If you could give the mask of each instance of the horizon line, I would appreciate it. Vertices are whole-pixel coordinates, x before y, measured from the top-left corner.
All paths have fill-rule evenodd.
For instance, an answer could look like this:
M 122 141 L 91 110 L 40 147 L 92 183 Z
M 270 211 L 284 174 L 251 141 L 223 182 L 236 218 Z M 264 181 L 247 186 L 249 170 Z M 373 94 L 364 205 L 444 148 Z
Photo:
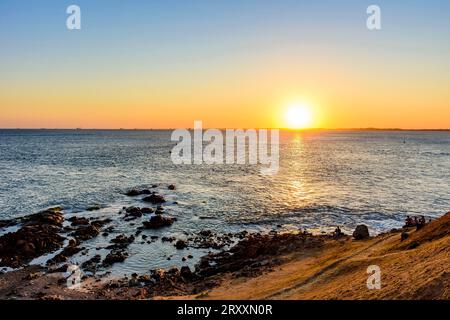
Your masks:
M 450 128 L 421 128 L 417 129 L 405 128 L 380 128 L 374 127 L 352 128 L 304 128 L 300 129 L 284 128 L 270 128 L 266 127 L 252 128 L 244 128 L 240 127 L 230 128 L 216 128 L 213 127 L 209 128 L 202 128 L 202 130 L 214 129 L 225 130 L 229 129 L 236 130 L 240 129 L 245 130 L 253 129 L 257 130 L 266 129 L 272 129 L 284 131 L 302 132 L 313 131 L 450 131 Z M 8 128 L 0 128 L 0 130 L 56 130 L 95 131 L 140 131 L 162 131 L 169 130 L 184 129 L 193 130 L 194 128 L 190 127 L 186 128 L 84 128 L 80 127 L 74 128 L 52 128 L 40 127 L 30 128 L 10 127 Z

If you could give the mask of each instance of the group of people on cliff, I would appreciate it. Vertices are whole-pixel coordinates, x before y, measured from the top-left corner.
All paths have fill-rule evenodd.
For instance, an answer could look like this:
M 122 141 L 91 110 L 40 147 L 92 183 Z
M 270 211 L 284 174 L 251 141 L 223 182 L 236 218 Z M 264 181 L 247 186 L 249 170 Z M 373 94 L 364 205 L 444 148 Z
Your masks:
M 419 219 L 417 216 L 413 218 L 409 216 L 407 216 L 405 220 L 405 226 L 403 227 L 417 227 L 415 228 L 420 229 L 427 224 L 426 220 L 424 216 L 421 216 Z

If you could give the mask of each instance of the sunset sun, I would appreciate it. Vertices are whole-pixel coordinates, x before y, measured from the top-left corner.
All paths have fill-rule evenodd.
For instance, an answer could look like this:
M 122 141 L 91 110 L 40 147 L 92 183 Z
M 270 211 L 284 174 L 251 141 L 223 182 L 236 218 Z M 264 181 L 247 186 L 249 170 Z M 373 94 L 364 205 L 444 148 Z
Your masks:
M 304 104 L 296 104 L 294 105 L 290 105 L 287 109 L 285 116 L 285 122 L 287 127 L 291 129 L 299 129 L 306 128 L 310 126 L 312 122 L 311 108 Z

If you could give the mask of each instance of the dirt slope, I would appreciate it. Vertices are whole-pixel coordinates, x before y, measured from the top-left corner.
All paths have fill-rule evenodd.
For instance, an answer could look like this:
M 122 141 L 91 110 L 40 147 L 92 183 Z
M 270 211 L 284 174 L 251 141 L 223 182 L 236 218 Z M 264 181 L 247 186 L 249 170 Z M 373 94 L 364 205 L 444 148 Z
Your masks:
M 294 254 L 288 257 L 288 261 L 270 272 L 255 278 L 235 278 L 224 276 L 221 285 L 199 295 L 181 297 L 183 299 L 450 299 L 450 212 L 441 218 L 429 224 L 419 231 L 407 230 L 409 237 L 402 242 L 400 232 L 389 233 L 364 241 L 345 240 L 341 241 L 331 241 L 322 248 Z M 381 267 L 381 290 L 368 290 L 366 282 L 368 278 L 367 269 L 371 264 Z

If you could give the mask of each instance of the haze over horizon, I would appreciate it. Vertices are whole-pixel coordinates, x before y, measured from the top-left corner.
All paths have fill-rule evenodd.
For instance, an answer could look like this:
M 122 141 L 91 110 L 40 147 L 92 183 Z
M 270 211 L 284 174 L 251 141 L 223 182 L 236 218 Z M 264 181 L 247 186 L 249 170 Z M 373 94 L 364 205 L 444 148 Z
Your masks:
M 202 120 L 205 128 L 269 128 L 298 127 L 287 123 L 286 116 L 293 105 L 305 107 L 311 115 L 300 115 L 299 128 L 347 129 L 360 128 L 430 129 L 450 129 L 450 2 L 414 0 L 414 5 L 389 1 L 319 1 L 315 3 L 301 3 L 295 0 L 267 1 L 250 0 L 212 1 L 203 0 L 179 1 L 172 0 L 144 2 L 134 1 L 62 1 L 48 0 L 37 2 L 4 0 L 0 2 L 0 40 L 4 49 L 0 53 L 0 128 L 48 128 L 147 129 L 192 128 L 194 120 Z M 73 3 L 81 7 L 83 29 L 70 31 L 66 27 L 66 8 Z M 369 31 L 366 27 L 367 7 L 372 4 L 380 5 L 382 15 L 382 31 Z

